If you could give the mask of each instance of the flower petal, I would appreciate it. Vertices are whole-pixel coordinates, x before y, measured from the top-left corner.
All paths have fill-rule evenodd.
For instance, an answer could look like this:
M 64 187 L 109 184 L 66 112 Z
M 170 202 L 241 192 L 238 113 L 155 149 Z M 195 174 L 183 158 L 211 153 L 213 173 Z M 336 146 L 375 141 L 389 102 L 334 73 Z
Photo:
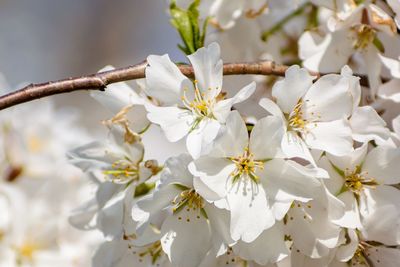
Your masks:
M 263 159 L 269 159 L 273 158 L 277 156 L 283 156 L 283 152 L 281 150 L 281 143 L 284 133 L 284 127 L 282 121 L 279 117 L 273 116 L 267 116 L 267 117 L 260 119 L 256 124 L 251 132 L 249 146 L 250 150 L 254 155 L 255 159 L 259 160 Z
M 201 262 L 211 247 L 211 232 L 206 218 L 202 215 L 198 216 L 199 213 L 193 211 L 187 212 L 183 209 L 180 213 L 167 217 L 162 226 L 161 229 L 162 234 L 161 243 L 163 250 L 168 256 L 173 266 L 197 267 Z
M 186 146 L 188 151 L 193 158 L 196 159 L 210 151 L 211 145 L 216 137 L 221 126 L 219 122 L 213 119 L 204 118 L 200 123 L 197 128 L 191 131 L 188 135 L 186 141 Z
M 313 81 L 316 77 L 310 75 L 308 71 L 295 65 L 288 68 L 285 73 L 285 78 L 275 83 L 272 89 L 272 96 L 275 97 L 278 105 L 284 113 L 289 114 L 293 110 L 295 106 L 305 93 L 311 86 Z
M 400 79 L 393 79 L 388 82 L 381 85 L 378 90 L 378 94 L 381 98 L 394 101 L 394 102 L 399 103 L 400 101 Z
M 172 105 L 177 103 L 181 103 L 181 94 L 183 89 L 188 87 L 191 92 L 193 90 L 193 86 L 191 81 L 186 77 L 182 74 L 178 67 L 171 61 L 168 55 L 159 56 L 155 55 L 150 55 L 147 59 L 149 66 L 146 67 L 146 86 L 144 89 L 147 94 L 161 101 L 166 105 Z
M 381 185 L 374 189 L 366 189 L 364 197 L 362 201 L 360 201 L 360 211 L 362 216 L 363 230 L 363 236 L 368 240 L 373 240 L 389 246 L 391 245 L 395 246 L 400 243 L 400 191 L 396 188 L 389 186 Z
M 260 178 L 267 192 L 269 199 L 284 202 L 289 202 L 294 200 L 298 200 L 304 202 L 310 200 L 321 184 L 315 177 L 315 172 L 293 161 L 280 159 L 273 159 L 266 162 L 264 168 L 260 173 Z
M 312 85 L 303 98 L 303 105 L 302 109 L 304 118 L 310 121 L 331 121 L 349 117 L 351 114 L 353 107 L 353 98 L 350 89 L 353 84 L 352 80 L 348 77 L 336 74 L 330 74 L 323 76 Z
M 241 240 L 247 243 L 253 242 L 264 230 L 270 228 L 275 223 L 275 219 L 268 204 L 265 192 L 262 186 L 246 178 L 242 178 L 233 184 L 231 184 L 227 195 L 227 200 L 229 204 L 231 212 L 231 221 L 230 230 L 233 240 Z
M 362 172 L 366 172 L 366 176 L 373 178 L 380 184 L 395 184 L 400 183 L 400 148 L 377 147 L 369 152 L 362 167 Z
M 262 107 L 272 115 L 275 116 L 279 117 L 284 123 L 285 124 L 286 124 L 286 120 L 284 117 L 284 115 L 281 110 L 279 106 L 274 102 L 268 98 L 263 98 L 259 101 L 259 105 Z
M 359 211 L 357 202 L 355 197 L 353 193 L 349 191 L 347 191 L 336 197 L 344 203 L 345 207 L 345 211 L 344 216 L 339 219 L 335 220 L 333 220 L 333 222 L 342 227 L 354 229 L 361 229 L 361 225 Z
M 367 142 L 371 140 L 374 140 L 378 142 L 383 142 L 390 137 L 390 130 L 386 127 L 386 123 L 377 113 L 371 106 L 362 106 L 364 107 L 359 107 L 354 111 L 352 116 L 350 120 L 350 124 L 352 128 L 353 132 L 353 139 L 360 142 Z
M 204 185 L 209 188 L 206 190 L 202 190 L 203 187 L 197 187 L 196 189 L 200 195 L 202 195 L 206 200 L 211 201 L 215 201 L 225 197 L 227 189 L 227 182 L 235 168 L 235 165 L 230 161 L 226 159 L 209 157 L 201 157 L 189 165 L 189 169 L 191 173 L 195 176 L 199 177 L 201 181 Z M 210 194 L 209 190 L 210 190 L 216 194 Z
M 361 166 L 363 163 L 367 154 L 368 150 L 368 143 L 366 143 L 361 146 L 355 149 L 351 152 L 345 155 L 341 156 L 336 156 L 328 153 L 326 156 L 332 164 L 340 170 L 344 171 L 346 170 L 350 171 L 354 171 L 357 166 Z
M 222 71 L 223 63 L 220 57 L 220 46 L 216 43 L 212 43 L 206 48 L 204 47 L 199 49 L 194 53 L 188 57 L 193 67 L 195 74 L 195 78 L 198 83 L 199 90 L 206 94 L 206 99 L 213 99 L 221 92 L 223 75 Z
M 214 146 L 212 150 L 208 155 L 215 157 L 236 157 L 243 154 L 244 150 L 248 145 L 248 136 L 247 129 L 245 123 L 237 111 L 232 111 L 229 115 L 227 119 L 225 127 L 222 127 L 220 133 L 215 141 Z
M 171 186 L 166 186 L 150 195 L 145 196 L 136 202 L 132 209 L 132 219 L 137 222 L 137 231 L 139 234 L 143 233 L 147 226 L 152 222 L 153 218 L 159 214 L 162 210 L 169 206 L 174 198 L 182 192 L 177 187 Z
M 194 119 L 191 112 L 177 107 L 158 107 L 151 104 L 146 104 L 145 106 L 148 112 L 149 112 L 147 116 L 150 121 L 156 124 L 160 125 L 165 134 L 167 138 L 170 142 L 175 142 L 181 139 L 188 134 L 192 126 Z
M 247 243 L 240 241 L 233 247 L 233 251 L 241 258 L 245 260 L 253 260 L 259 264 L 263 266 L 269 263 L 274 263 L 280 261 L 289 255 L 289 252 L 284 240 L 284 234 L 281 223 L 277 223 L 269 229 L 263 231 L 253 242 Z
M 256 86 L 255 82 L 253 82 L 241 89 L 236 95 L 231 98 L 220 101 L 216 103 L 213 110 L 213 114 L 217 120 L 221 123 L 225 123 L 226 119 L 231 111 L 233 105 L 244 101 L 248 99 L 254 92 L 256 88 Z
M 353 148 L 352 134 L 349 122 L 343 119 L 329 122 L 321 122 L 310 125 L 308 129 L 309 133 L 305 137 L 305 141 L 308 146 L 313 149 L 317 149 L 325 151 L 335 155 L 344 155 L 351 152 Z

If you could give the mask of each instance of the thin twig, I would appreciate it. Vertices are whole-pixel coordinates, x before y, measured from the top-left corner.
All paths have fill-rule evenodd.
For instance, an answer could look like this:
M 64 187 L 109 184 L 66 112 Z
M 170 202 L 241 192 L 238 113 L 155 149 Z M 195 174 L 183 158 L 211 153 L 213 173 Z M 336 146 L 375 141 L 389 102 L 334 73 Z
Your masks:
M 109 84 L 125 81 L 145 78 L 145 69 L 148 62 L 143 62 L 139 64 L 122 68 L 79 77 L 37 84 L 32 84 L 8 94 L 0 97 L 0 111 L 15 105 L 42 98 L 48 96 L 82 90 L 97 90 L 104 91 Z M 272 61 L 259 61 L 261 62 L 241 63 L 228 63 L 223 65 L 223 75 L 269 75 L 284 76 L 286 71 L 289 66 L 276 64 Z M 191 65 L 177 65 L 184 75 L 190 77 L 194 77 L 194 71 Z M 319 76 L 319 73 L 311 73 L 314 75 Z M 366 80 L 362 76 L 361 81 Z

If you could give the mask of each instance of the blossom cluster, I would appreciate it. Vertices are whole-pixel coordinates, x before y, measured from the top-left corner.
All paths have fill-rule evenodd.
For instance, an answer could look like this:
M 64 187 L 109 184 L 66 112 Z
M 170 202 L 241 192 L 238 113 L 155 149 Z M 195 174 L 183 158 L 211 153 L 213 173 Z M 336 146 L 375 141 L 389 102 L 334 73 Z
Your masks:
M 71 226 L 68 222 L 70 211 L 87 199 L 93 189 L 82 177 L 82 173 L 76 168 L 70 165 L 65 156 L 65 152 L 72 147 L 79 145 L 88 140 L 88 136 L 80 127 L 76 126 L 77 115 L 70 111 L 57 109 L 51 101 L 42 101 L 40 106 L 29 104 L 13 109 L 2 111 L 0 115 L 0 267 L 58 266 L 89 266 L 91 261 L 92 250 L 97 247 L 101 239 L 101 234 L 93 232 L 83 233 Z
M 295 65 L 287 69 L 285 77 L 273 84 L 270 98 L 261 98 L 258 105 L 264 110 L 260 117 L 243 115 L 235 106 L 240 103 L 244 105 L 256 90 L 256 82 L 249 83 L 230 97 L 224 91 L 220 46 L 215 42 L 187 56 L 195 72 L 195 79 L 186 78 L 168 56 L 149 56 L 145 79 L 138 82 L 138 90 L 133 90 L 126 84 L 111 85 L 106 92 L 95 92 L 91 95 L 113 113 L 113 117 L 105 121 L 110 133 L 109 140 L 92 142 L 68 153 L 71 161 L 100 182 L 95 198 L 74 213 L 73 219 L 81 228 L 94 227 L 101 230 L 107 240 L 98 250 L 93 259 L 94 266 L 242 266 L 344 266 L 348 264 L 360 266 L 396 266 L 400 258 L 400 252 L 396 247 L 400 242 L 400 192 L 396 185 L 400 183 L 400 161 L 399 133 L 392 132 L 373 107 L 361 104 L 362 92 L 359 79 L 346 64 L 339 74 L 329 74 L 316 78 L 305 69 Z M 165 156 L 165 142 L 170 146 Z
M 34 131 L 39 130 L 55 135 L 45 139 L 54 141 L 49 151 L 68 151 L 68 161 L 83 171 L 76 189 L 86 193 L 85 181 L 95 185 L 95 192 L 83 203 L 82 197 L 64 204 L 69 208 L 72 202 L 81 204 L 70 213 L 69 222 L 77 229 L 101 231 L 103 238 L 92 258 L 92 265 L 98 267 L 153 266 L 204 267 L 208 266 L 297 267 L 398 267 L 400 260 L 400 6 L 399 0 L 246 0 L 172 0 L 170 10 L 172 23 L 181 35 L 184 44 L 178 47 L 187 54 L 188 63 L 193 69 L 194 77 L 187 77 L 167 55 L 148 55 L 144 79 L 137 80 L 135 89 L 123 82 L 108 85 L 105 91 L 92 91 L 91 96 L 111 114 L 103 121 L 108 137 L 77 146 L 75 137 L 85 134 L 64 134 L 67 128 L 71 132 L 70 120 L 63 119 L 64 124 L 33 125 Z M 43 166 L 43 162 L 54 161 L 52 155 L 23 150 L 13 146 L 2 156 L 0 162 L 24 161 L 7 164 L 6 180 L 22 181 L 18 166 L 23 166 L 23 175 L 31 167 L 43 167 L 40 178 L 56 174 L 72 183 L 66 162 Z M 244 76 L 223 79 L 223 60 L 228 61 L 246 61 L 271 60 L 289 66 L 283 77 Z M 6 242 L 18 240 L 20 236 L 3 239 L 11 219 L 0 219 L 0 248 L 7 247 L 13 263 L 32 263 L 39 247 L 35 244 Z M 14 189 L 0 186 L 0 204 L 12 211 L 17 210 L 9 196 Z M 41 149 L 44 142 L 28 136 L 21 149 Z M 89 235 L 77 240 L 86 250 L 98 241 Z M 30 202 L 40 186 L 21 186 Z M 28 123 L 22 120 L 15 133 L 31 133 L 31 129 L 23 129 Z M 62 249 L 62 238 L 58 237 L 53 248 Z M 6 148 L 9 142 L 3 137 L 0 146 Z M 9 127 L 4 123 L 4 137 L 8 137 Z M 11 115 L 3 114 L 12 123 Z M 50 112 L 36 111 L 44 116 Z M 58 190 L 41 186 L 47 191 Z M 205 27 L 201 32 L 199 20 Z M 103 70 L 113 70 L 110 65 Z

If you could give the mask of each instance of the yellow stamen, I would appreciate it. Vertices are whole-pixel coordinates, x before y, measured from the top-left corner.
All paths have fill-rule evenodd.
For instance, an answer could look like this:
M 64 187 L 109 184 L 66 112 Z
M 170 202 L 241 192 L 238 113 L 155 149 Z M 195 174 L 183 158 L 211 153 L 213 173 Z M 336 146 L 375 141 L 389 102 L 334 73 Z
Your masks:
M 345 171 L 345 185 L 347 189 L 358 195 L 366 187 L 376 188 L 374 187 L 378 185 L 378 184 L 374 178 L 369 178 L 364 176 L 368 173 L 361 173 L 361 169 L 358 165 L 355 170 L 352 172 L 348 172 L 348 170 Z
M 260 179 L 257 175 L 256 172 L 257 169 L 263 169 L 264 165 L 262 161 L 258 161 L 254 159 L 254 154 L 250 153 L 248 148 L 246 148 L 244 153 L 243 155 L 236 158 L 230 158 L 230 160 L 234 162 L 236 166 L 236 168 L 231 174 L 234 180 L 234 182 L 236 181 L 244 175 L 246 178 L 250 178 L 254 182 L 258 183 Z
M 186 92 L 187 92 L 187 88 L 186 87 L 183 91 L 183 96 L 181 96 L 181 99 L 185 107 L 193 112 L 197 117 L 201 119 L 205 117 L 211 117 L 213 116 L 212 109 L 215 102 L 215 99 L 207 99 L 205 94 L 201 92 L 199 88 L 198 89 L 197 81 L 194 81 L 194 99 L 190 101 L 187 97 Z
M 356 34 L 356 38 L 354 42 L 353 43 L 353 47 L 356 49 L 362 50 L 368 47 L 374 40 L 376 36 L 376 30 L 373 29 L 370 25 L 364 24 L 360 24 L 352 27 L 352 29 Z
M 204 206 L 204 202 L 202 197 L 193 189 L 188 189 L 183 191 L 177 196 L 175 198 L 172 202 L 173 205 L 174 203 L 173 212 L 177 213 L 186 207 L 188 211 L 191 210 L 201 212 L 201 210 Z
M 124 159 L 125 160 L 119 160 L 113 163 L 111 167 L 113 167 L 111 169 L 103 171 L 103 174 L 110 176 L 112 181 L 115 182 L 127 182 L 132 180 L 136 181 L 139 180 L 139 167 L 135 164 L 129 161 Z

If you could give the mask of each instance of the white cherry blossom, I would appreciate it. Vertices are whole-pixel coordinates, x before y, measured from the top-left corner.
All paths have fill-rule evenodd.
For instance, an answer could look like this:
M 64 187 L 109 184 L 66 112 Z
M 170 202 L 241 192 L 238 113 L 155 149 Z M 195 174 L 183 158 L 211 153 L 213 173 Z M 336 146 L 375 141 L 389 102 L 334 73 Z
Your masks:
M 280 119 L 284 128 L 284 136 L 282 139 L 282 150 L 289 157 L 302 157 L 315 165 L 309 149 L 314 149 L 326 151 L 338 155 L 347 153 L 351 151 L 353 146 L 351 125 L 348 120 L 354 108 L 358 105 L 360 97 L 360 88 L 356 78 L 352 76 L 348 68 L 343 69 L 342 75 L 333 74 L 324 76 L 313 83 L 314 77 L 310 75 L 307 71 L 296 66 L 292 66 L 286 72 L 285 79 L 277 82 L 273 88 L 272 95 L 276 99 L 276 103 L 267 98 L 261 99 L 260 104 L 265 109 L 271 114 Z
M 384 49 L 391 47 L 399 42 L 399 38 L 396 34 L 397 29 L 394 20 L 380 7 L 367 1 L 357 6 L 353 1 L 339 1 L 349 3 L 342 5 L 344 12 L 339 12 L 337 17 L 332 16 L 328 23 L 328 32 L 322 35 L 316 31 L 306 31 L 299 40 L 299 56 L 303 61 L 303 65 L 308 69 L 325 73 L 338 71 L 344 65 L 349 63 L 353 57 L 353 63 L 359 60 L 354 58 L 359 58 L 363 63 L 358 65 L 362 71 L 367 74 L 372 94 L 374 97 L 380 84 L 380 78 L 382 67 L 382 61 L 380 56 L 385 54 Z M 336 1 L 322 1 L 329 2 L 332 8 Z
M 207 200 L 213 202 L 219 207 L 228 209 L 231 215 L 230 230 L 231 235 L 234 240 L 240 240 L 249 243 L 255 240 L 264 230 L 269 228 L 275 223 L 275 219 L 281 220 L 289 208 L 294 199 L 302 202 L 310 200 L 313 192 L 319 186 L 319 182 L 314 178 L 316 171 L 302 166 L 292 161 L 281 158 L 280 144 L 283 134 L 282 123 L 280 119 L 272 116 L 262 119 L 254 126 L 249 139 L 246 127 L 243 120 L 237 112 L 232 112 L 228 117 L 226 126 L 216 141 L 213 149 L 209 154 L 194 161 L 189 167 L 190 171 L 202 181 L 202 187 L 196 187 L 197 191 Z
M 175 64 L 171 62 L 167 55 L 161 56 L 149 56 L 148 61 L 149 65 L 146 69 L 146 86 L 145 90 L 148 95 L 159 100 L 161 105 L 146 104 L 149 120 L 154 123 L 160 125 L 169 141 L 174 142 L 179 140 L 187 136 L 186 142 L 189 153 L 196 158 L 207 151 L 210 147 L 211 143 L 216 136 L 221 125 L 225 123 L 226 118 L 230 112 L 233 105 L 245 100 L 255 91 L 255 84 L 254 82 L 245 87 L 237 93 L 234 97 L 224 100 L 221 94 L 222 86 L 222 62 L 220 59 L 220 49 L 218 44 L 212 43 L 206 48 L 201 48 L 193 54 L 188 57 L 193 66 L 195 74 L 195 80 L 193 81 L 183 75 Z
M 399 183 L 399 167 L 397 163 L 400 158 L 400 150 L 396 148 L 386 147 L 377 147 L 368 152 L 368 145 L 365 144 L 346 156 L 339 157 L 328 154 L 320 160 L 320 166 L 322 166 L 330 173 L 330 179 L 324 180 L 325 184 L 332 194 L 338 197 L 345 205 L 346 211 L 343 217 L 335 222 L 344 227 L 355 229 L 363 229 L 363 234 L 365 238 L 377 241 L 389 245 L 396 245 L 400 243 L 399 228 L 400 223 L 399 204 L 400 194 L 399 190 L 391 185 Z
M 132 212 L 132 219 L 137 222 L 137 234 L 142 235 L 145 231 L 151 225 L 160 229 L 160 240 L 162 249 L 167 255 L 173 266 L 198 266 L 206 255 L 214 246 L 216 252 L 224 244 L 228 245 L 234 243 L 228 235 L 224 234 L 226 227 L 226 216 L 223 212 L 217 213 L 215 207 L 207 202 L 197 191 L 194 187 L 195 180 L 188 170 L 187 166 L 191 160 L 190 156 L 183 154 L 181 156 L 167 160 L 160 182 L 155 191 L 139 200 L 133 207 Z

